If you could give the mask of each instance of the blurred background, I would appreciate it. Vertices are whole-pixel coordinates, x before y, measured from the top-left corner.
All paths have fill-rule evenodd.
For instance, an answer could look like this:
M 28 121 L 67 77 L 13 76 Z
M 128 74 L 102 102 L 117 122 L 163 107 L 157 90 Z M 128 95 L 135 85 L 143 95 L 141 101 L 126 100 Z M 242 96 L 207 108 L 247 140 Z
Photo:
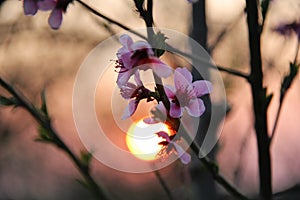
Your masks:
M 76 2 L 70 4 L 64 18 L 60 30 L 51 30 L 47 22 L 49 12 L 38 12 L 34 17 L 24 16 L 22 1 L 7 0 L 1 3 L 0 12 L 0 76 L 20 90 L 35 104 L 40 104 L 40 93 L 45 88 L 49 111 L 54 126 L 67 144 L 78 154 L 84 147 L 76 131 L 72 111 L 72 91 L 77 71 L 89 52 L 99 43 L 114 34 L 119 33 L 121 29 L 91 14 Z M 81 176 L 73 164 L 65 154 L 53 146 L 33 141 L 37 135 L 37 124 L 29 114 L 22 109 L 7 107 L 0 107 L 0 199 L 92 199 L 91 195 L 75 179 Z M 254 130 L 250 88 L 247 82 L 239 78 L 226 74 L 222 74 L 226 89 L 227 103 L 231 108 L 224 121 L 218 146 L 215 151 L 215 157 L 222 175 L 242 192 L 254 198 L 258 192 L 258 171 L 256 141 Z M 215 63 L 222 66 L 238 69 L 244 72 L 249 72 L 249 56 L 245 4 L 244 0 L 206 0 L 207 46 Z M 298 122 L 300 117 L 300 81 L 298 76 L 287 95 L 279 121 L 277 132 L 272 145 L 273 187 L 277 199 L 300 199 L 300 194 L 297 185 L 300 181 L 300 162 L 297 158 L 300 151 L 300 127 Z M 264 83 L 268 88 L 268 93 L 275 93 L 268 114 L 269 126 L 273 128 L 278 102 L 281 79 L 288 71 L 290 62 L 294 60 L 297 43 L 296 35 L 283 36 L 273 31 L 278 25 L 300 20 L 300 0 L 276 0 L 271 3 L 262 39 L 262 54 L 265 78 Z M 121 172 L 106 166 L 93 159 L 92 164 L 92 175 L 109 192 L 113 199 L 169 199 L 154 173 L 136 174 Z M 231 199 L 221 187 L 201 180 L 211 179 L 193 154 L 192 163 L 186 167 L 178 161 L 159 171 L 171 192 L 174 199 Z M 189 35 L 193 29 L 193 5 L 183 0 L 170 0 L 168 1 L 154 1 L 154 20 L 157 27 L 169 28 Z M 104 14 L 132 28 L 144 27 L 143 20 L 139 18 L 132 1 L 128 0 L 92 1 L 84 1 Z M 114 139 L 120 146 L 124 145 L 124 137 Z M 112 122 L 106 121 L 107 128 Z M 1 94 L 8 94 L 1 89 Z M 106 116 L 105 112 L 99 116 Z

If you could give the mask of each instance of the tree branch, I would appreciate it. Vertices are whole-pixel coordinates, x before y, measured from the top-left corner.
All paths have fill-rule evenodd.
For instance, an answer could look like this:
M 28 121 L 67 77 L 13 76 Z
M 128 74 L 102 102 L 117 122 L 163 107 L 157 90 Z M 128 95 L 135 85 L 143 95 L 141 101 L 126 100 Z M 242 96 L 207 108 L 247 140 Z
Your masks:
M 52 126 L 49 119 L 42 114 L 41 111 L 32 104 L 31 104 L 29 100 L 21 94 L 10 85 L 1 78 L 0 79 L 0 85 L 5 89 L 15 98 L 18 103 L 18 106 L 22 107 L 31 114 L 41 127 L 48 131 L 52 138 L 54 144 L 55 144 L 68 155 L 84 178 L 94 196 L 98 199 L 102 199 L 104 200 L 109 199 L 106 193 L 98 185 L 91 176 L 88 168 L 70 149 L 63 141 L 56 132 Z
M 265 200 L 272 200 L 272 188 L 271 165 L 271 161 L 269 139 L 268 135 L 267 120 L 267 111 L 268 103 L 267 99 L 266 90 L 263 86 L 263 77 L 261 57 L 260 40 L 260 33 L 258 21 L 258 6 L 256 0 L 246 0 L 246 7 L 248 28 L 249 40 L 250 53 L 251 71 L 249 81 L 251 86 L 253 99 L 253 103 L 255 118 L 255 127 L 257 139 L 258 151 L 259 168 L 260 188 L 260 196 Z
M 215 67 L 215 66 L 200 58 L 199 58 L 196 56 L 186 53 L 176 49 L 173 47 L 167 44 L 166 45 L 167 51 L 171 51 L 172 52 L 177 53 L 182 56 L 184 56 L 188 58 L 197 60 L 198 61 L 203 62 L 209 65 L 203 65 L 209 67 L 212 69 L 219 70 L 226 73 L 239 77 L 243 78 L 247 80 L 248 80 L 249 77 L 250 76 L 242 72 L 232 69 L 227 68 L 220 66 Z M 123 29 L 128 31 L 138 36 L 143 39 L 147 40 L 147 37 L 133 30 L 119 22 L 108 17 L 104 15 L 87 4 L 85 3 L 81 0 L 75 0 L 88 10 L 95 15 L 104 19 L 111 23 L 116 25 Z

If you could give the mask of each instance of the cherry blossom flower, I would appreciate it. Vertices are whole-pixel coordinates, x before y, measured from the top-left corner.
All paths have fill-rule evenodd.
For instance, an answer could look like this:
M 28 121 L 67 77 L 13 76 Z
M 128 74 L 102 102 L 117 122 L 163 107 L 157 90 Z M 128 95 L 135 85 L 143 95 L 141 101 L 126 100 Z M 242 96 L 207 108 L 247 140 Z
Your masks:
M 209 81 L 202 80 L 196 81 L 192 83 L 192 74 L 185 68 L 177 68 L 174 73 L 174 80 L 175 88 L 170 86 L 165 86 L 165 90 L 166 94 L 170 100 L 170 116 L 174 118 L 178 118 L 182 116 L 184 108 L 187 110 L 188 114 L 194 117 L 198 117 L 202 115 L 205 111 L 205 107 L 203 101 L 197 97 L 200 97 L 211 92 L 213 87 Z
M 25 0 L 23 1 L 24 13 L 26 15 L 34 15 L 36 14 L 38 10 L 46 11 L 50 10 L 54 8 L 56 4 L 56 1 L 54 0 Z
M 24 0 L 23 4 L 24 10 L 25 15 L 34 15 L 36 14 L 38 10 L 47 11 L 52 10 L 50 15 L 48 19 L 48 22 L 52 29 L 58 29 L 61 25 L 63 18 L 63 13 L 67 11 L 66 10 L 68 6 L 73 0 Z
M 145 70 L 152 69 L 159 77 L 163 77 L 165 78 L 171 75 L 172 69 L 164 63 L 158 58 L 154 56 L 154 53 L 150 44 L 144 41 L 133 42 L 132 38 L 128 35 L 124 34 L 125 35 L 121 35 L 119 41 L 123 46 L 118 50 L 117 55 L 118 59 L 116 68 L 120 68 L 117 80 L 117 85 L 120 87 L 128 82 L 131 76 L 138 70 Z
M 122 86 L 121 85 L 120 92 L 122 97 L 127 100 L 131 100 L 125 110 L 124 115 L 123 113 L 122 119 L 126 119 L 133 115 L 136 110 L 139 103 L 142 99 L 147 99 L 147 101 L 150 101 L 155 100 L 150 96 L 151 91 L 146 88 L 145 88 L 140 79 L 138 72 L 136 72 L 135 79 L 136 85 L 132 83 L 128 82 Z
M 164 154 L 162 153 L 170 154 L 173 149 L 175 151 L 177 155 L 180 159 L 183 164 L 188 164 L 191 160 L 191 156 L 183 150 L 183 148 L 175 142 L 173 140 L 175 136 L 176 135 L 169 136 L 166 132 L 162 131 L 155 133 L 160 137 L 161 137 L 165 139 L 166 140 L 161 142 L 158 144 L 165 146 L 159 154 Z
M 61 25 L 63 18 L 63 13 L 65 13 L 69 4 L 74 0 L 55 0 L 57 1 L 56 5 L 53 9 L 48 19 L 48 22 L 52 29 L 59 29 Z

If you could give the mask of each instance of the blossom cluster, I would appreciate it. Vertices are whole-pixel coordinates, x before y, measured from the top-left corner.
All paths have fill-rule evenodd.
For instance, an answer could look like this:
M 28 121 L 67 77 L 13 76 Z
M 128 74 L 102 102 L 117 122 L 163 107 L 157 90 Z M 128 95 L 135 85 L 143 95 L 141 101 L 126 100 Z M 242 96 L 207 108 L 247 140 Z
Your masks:
M 161 118 L 177 119 L 181 118 L 185 110 L 191 117 L 199 117 L 205 112 L 205 106 L 203 102 L 200 98 L 204 95 L 209 94 L 212 90 L 212 84 L 208 81 L 202 80 L 194 81 L 191 72 L 186 68 L 177 68 L 174 70 L 156 56 L 150 44 L 145 41 L 140 41 L 134 42 L 128 34 L 121 35 L 119 40 L 122 46 L 117 53 L 117 59 L 115 67 L 118 73 L 117 81 L 116 82 L 120 90 L 121 96 L 125 99 L 130 101 L 121 119 L 126 119 L 133 115 L 137 108 L 140 101 L 144 99 L 148 101 L 156 100 L 158 102 L 156 109 L 162 116 L 156 116 L 143 120 L 147 123 L 157 123 L 164 120 Z M 158 90 L 152 91 L 144 86 L 139 74 L 141 70 L 152 70 L 159 78 L 167 78 L 174 72 L 174 86 L 168 85 L 164 85 L 164 91 L 169 101 L 169 110 L 162 102 L 161 95 Z M 176 143 L 174 135 L 170 136 L 164 132 L 160 132 L 156 135 L 166 140 L 160 143 L 164 147 L 163 149 L 168 155 L 173 149 L 184 164 L 189 163 L 191 158 L 190 155 L 186 154 L 182 148 Z M 133 77 L 133 81 L 131 83 L 131 77 Z
M 66 12 L 68 5 L 74 0 L 23 0 L 23 4 L 24 10 L 25 15 L 34 15 L 39 11 L 37 10 L 44 11 L 50 11 L 51 9 L 51 13 L 48 19 L 48 22 L 52 29 L 58 29 L 61 25 L 63 18 L 63 13 Z

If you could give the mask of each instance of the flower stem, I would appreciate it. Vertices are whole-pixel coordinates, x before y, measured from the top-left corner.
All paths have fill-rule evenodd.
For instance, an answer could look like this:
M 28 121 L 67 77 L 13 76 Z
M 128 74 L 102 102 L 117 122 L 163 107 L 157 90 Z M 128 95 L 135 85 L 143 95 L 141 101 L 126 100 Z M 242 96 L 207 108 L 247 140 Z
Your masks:
M 154 170 L 154 173 L 157 178 L 158 179 L 160 183 L 167 195 L 170 200 L 174 200 L 173 199 L 171 192 L 166 184 L 164 180 L 161 176 L 159 171 L 158 170 Z

